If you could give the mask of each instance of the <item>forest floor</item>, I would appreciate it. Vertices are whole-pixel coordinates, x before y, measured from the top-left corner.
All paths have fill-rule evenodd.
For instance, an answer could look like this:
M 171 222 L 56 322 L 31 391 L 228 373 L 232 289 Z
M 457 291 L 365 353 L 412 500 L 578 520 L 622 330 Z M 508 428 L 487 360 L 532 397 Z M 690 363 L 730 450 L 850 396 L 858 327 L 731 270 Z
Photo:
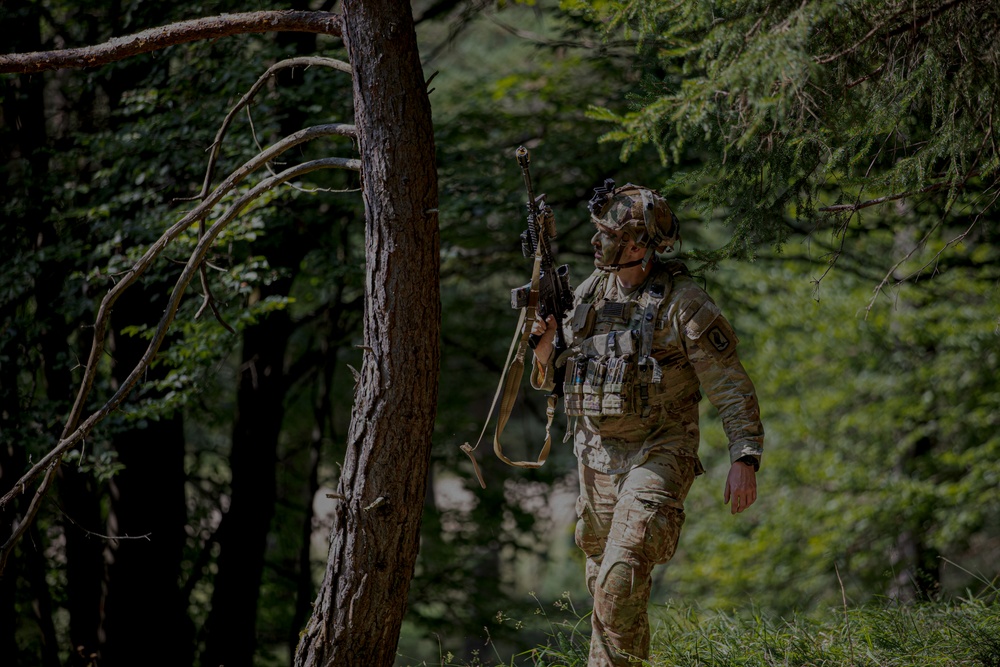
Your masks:
M 651 606 L 652 645 L 650 659 L 634 663 L 641 667 L 1000 667 L 1000 591 L 994 588 L 987 595 L 948 602 L 905 604 L 883 601 L 855 608 L 843 607 L 790 618 L 770 618 L 759 612 L 726 613 L 671 606 Z M 464 662 L 446 654 L 433 667 L 485 667 L 489 665 L 515 667 L 586 667 L 590 626 L 589 613 L 572 619 L 552 623 L 546 643 L 509 658 L 481 654 Z

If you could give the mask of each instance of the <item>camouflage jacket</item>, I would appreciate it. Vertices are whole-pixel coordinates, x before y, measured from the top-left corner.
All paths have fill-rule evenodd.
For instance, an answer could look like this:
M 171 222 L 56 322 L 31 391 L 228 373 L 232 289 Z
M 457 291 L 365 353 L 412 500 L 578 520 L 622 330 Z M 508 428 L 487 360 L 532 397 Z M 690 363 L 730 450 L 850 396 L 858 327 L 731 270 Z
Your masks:
M 731 462 L 748 455 L 759 461 L 763 446 L 763 428 L 755 389 L 736 352 L 738 337 L 711 297 L 689 276 L 681 261 L 657 262 L 645 282 L 625 294 L 613 275 L 597 270 L 575 290 L 575 305 L 562 323 L 569 348 L 556 363 L 566 363 L 564 401 L 569 421 L 567 438 L 573 437 L 575 454 L 587 466 L 609 474 L 622 473 L 643 462 L 652 450 L 671 448 L 679 455 L 697 458 L 699 439 L 699 404 L 703 391 L 718 411 L 728 438 Z M 554 390 L 554 365 L 551 359 L 546 368 L 535 362 L 530 381 L 535 389 Z

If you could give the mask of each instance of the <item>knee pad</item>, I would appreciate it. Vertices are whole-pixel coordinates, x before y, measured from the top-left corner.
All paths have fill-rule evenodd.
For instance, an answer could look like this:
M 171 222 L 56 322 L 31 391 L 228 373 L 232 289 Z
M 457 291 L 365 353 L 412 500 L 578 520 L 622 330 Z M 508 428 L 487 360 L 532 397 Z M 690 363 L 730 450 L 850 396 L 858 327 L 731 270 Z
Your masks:
M 668 562 L 674 555 L 679 539 L 680 532 L 685 520 L 685 515 L 683 511 L 670 507 L 662 507 L 650 520 L 645 538 L 645 555 L 653 564 L 662 564 Z
M 618 597 L 628 597 L 633 593 L 635 586 L 635 571 L 632 565 L 626 562 L 620 561 L 614 563 L 607 570 L 601 584 L 601 588 L 605 592 Z
M 597 623 L 616 647 L 629 647 L 642 631 L 648 632 L 647 609 L 651 587 L 651 565 L 640 561 L 635 554 L 618 547 L 609 546 L 595 584 L 593 615 Z
M 652 563 L 642 559 L 640 555 L 628 548 L 617 545 L 609 545 L 597 576 L 596 586 L 602 593 L 612 596 L 619 600 L 625 600 L 636 595 L 648 594 L 650 574 L 652 569 Z

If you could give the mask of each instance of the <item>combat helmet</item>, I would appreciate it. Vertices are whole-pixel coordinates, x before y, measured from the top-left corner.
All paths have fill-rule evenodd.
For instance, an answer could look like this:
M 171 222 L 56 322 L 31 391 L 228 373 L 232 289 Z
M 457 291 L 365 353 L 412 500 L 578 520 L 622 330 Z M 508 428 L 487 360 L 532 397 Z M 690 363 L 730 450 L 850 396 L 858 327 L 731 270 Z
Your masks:
M 646 254 L 641 262 L 644 268 L 655 252 L 671 251 L 680 238 L 679 221 L 665 200 L 657 191 L 630 183 L 615 188 L 614 179 L 605 179 L 603 185 L 594 189 L 594 195 L 589 202 L 588 207 L 594 221 L 614 230 L 625 229 L 634 243 L 641 248 L 646 248 Z M 619 247 L 618 258 L 625 249 Z M 610 268 L 623 268 L 619 266 Z

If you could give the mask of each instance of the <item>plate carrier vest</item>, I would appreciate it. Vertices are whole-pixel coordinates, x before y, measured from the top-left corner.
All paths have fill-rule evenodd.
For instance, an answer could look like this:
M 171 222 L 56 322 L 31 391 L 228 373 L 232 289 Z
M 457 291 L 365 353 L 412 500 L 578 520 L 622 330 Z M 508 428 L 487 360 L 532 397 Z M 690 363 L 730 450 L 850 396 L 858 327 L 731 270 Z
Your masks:
M 654 399 L 662 392 L 662 368 L 652 356 L 653 339 L 661 305 L 673 287 L 673 275 L 690 275 L 682 262 L 673 260 L 662 263 L 639 295 L 631 295 L 624 301 L 606 301 L 594 295 L 604 292 L 610 273 L 593 274 L 582 287 L 584 291 L 581 302 L 574 309 L 571 322 L 572 340 L 565 354 L 564 406 L 567 416 L 611 417 L 633 415 L 649 416 Z

